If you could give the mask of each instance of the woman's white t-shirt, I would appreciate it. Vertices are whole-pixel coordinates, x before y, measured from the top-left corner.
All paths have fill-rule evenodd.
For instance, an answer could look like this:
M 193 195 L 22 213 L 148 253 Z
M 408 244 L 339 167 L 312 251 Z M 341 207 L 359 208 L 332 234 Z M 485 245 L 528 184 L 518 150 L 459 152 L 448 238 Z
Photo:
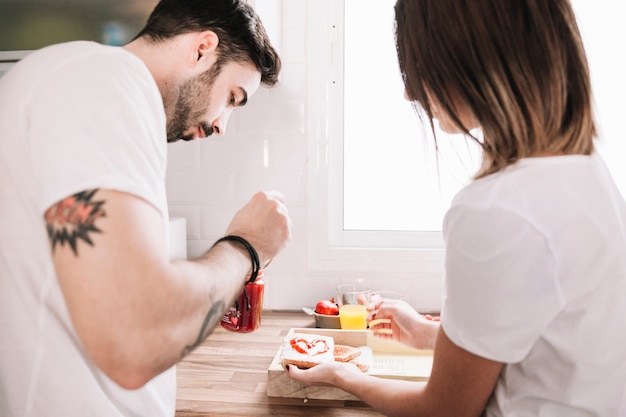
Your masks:
M 470 352 L 505 364 L 487 409 L 487 416 L 617 416 L 625 392 L 626 382 L 626 205 L 599 155 L 589 156 L 565 156 L 524 159 L 502 171 L 472 182 L 456 196 L 444 221 L 444 234 L 446 245 L 446 273 L 442 319 L 443 330 L 454 343 Z

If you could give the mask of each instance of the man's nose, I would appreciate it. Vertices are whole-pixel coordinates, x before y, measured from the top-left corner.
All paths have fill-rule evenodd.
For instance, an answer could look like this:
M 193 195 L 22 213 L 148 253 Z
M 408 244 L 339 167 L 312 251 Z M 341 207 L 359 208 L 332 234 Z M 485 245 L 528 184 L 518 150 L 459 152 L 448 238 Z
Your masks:
M 212 125 L 213 133 L 219 136 L 224 135 L 226 131 L 226 127 L 232 111 L 225 111 L 220 117 L 216 118 Z

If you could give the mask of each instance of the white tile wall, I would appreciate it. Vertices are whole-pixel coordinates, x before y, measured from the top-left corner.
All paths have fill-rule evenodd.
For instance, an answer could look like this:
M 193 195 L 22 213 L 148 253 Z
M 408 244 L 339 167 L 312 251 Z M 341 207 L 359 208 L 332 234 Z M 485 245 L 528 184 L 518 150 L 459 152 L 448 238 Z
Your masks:
M 277 189 L 285 194 L 293 223 L 293 238 L 290 244 L 266 271 L 266 291 L 264 307 L 272 309 L 295 309 L 315 303 L 316 299 L 331 296 L 336 283 L 334 278 L 319 277 L 314 279 L 307 276 L 305 257 L 307 244 L 307 141 L 305 129 L 305 106 L 307 90 L 305 45 L 306 39 L 306 0 L 273 1 L 262 9 L 261 0 L 256 1 L 259 12 L 268 26 L 268 31 L 280 53 L 283 65 L 280 84 L 270 89 L 261 87 L 245 107 L 237 110 L 232 116 L 224 136 L 190 143 L 169 144 L 167 188 L 171 216 L 187 218 L 188 257 L 200 256 L 216 239 L 222 236 L 232 216 L 255 192 L 265 189 Z M 276 28 L 276 16 L 282 16 L 281 28 Z M 272 15 L 270 20 L 264 18 L 263 13 Z
M 245 107 L 238 110 L 232 116 L 224 136 L 195 142 L 170 144 L 167 187 L 171 216 L 185 217 L 187 221 L 188 255 L 192 257 L 200 255 L 209 248 L 216 239 L 222 236 L 233 214 L 258 190 L 277 189 L 285 194 L 293 224 L 293 237 L 290 244 L 266 271 L 266 287 L 264 307 L 270 309 L 298 309 L 304 306 L 313 306 L 317 300 L 333 296 L 335 287 L 342 282 L 351 282 L 360 277 L 335 274 L 311 273 L 307 267 L 309 213 L 307 207 L 308 164 L 305 107 L 307 99 L 306 20 L 307 0 L 267 0 L 281 8 L 278 14 L 282 22 L 278 37 L 283 65 L 280 84 L 271 89 L 261 87 Z M 440 279 L 435 275 L 432 280 L 422 279 L 418 289 L 410 278 L 396 282 L 394 288 L 385 287 L 382 282 L 370 277 L 365 280 L 373 288 L 404 291 L 408 301 L 424 310 L 436 309 L 431 300 L 440 292 Z M 264 0 L 256 0 L 257 7 Z M 273 27 L 269 35 L 277 32 Z M 271 15 L 276 19 L 275 9 Z

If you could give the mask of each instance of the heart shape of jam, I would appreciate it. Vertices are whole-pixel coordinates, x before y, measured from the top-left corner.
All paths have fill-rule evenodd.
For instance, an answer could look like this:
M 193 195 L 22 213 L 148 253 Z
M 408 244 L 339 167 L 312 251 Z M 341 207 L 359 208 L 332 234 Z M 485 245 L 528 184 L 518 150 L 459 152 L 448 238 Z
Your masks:
M 300 353 L 305 354 L 312 356 L 318 355 L 326 352 L 330 349 L 326 341 L 322 339 L 314 339 L 310 341 L 303 338 L 298 337 L 290 340 L 291 347 L 295 350 Z

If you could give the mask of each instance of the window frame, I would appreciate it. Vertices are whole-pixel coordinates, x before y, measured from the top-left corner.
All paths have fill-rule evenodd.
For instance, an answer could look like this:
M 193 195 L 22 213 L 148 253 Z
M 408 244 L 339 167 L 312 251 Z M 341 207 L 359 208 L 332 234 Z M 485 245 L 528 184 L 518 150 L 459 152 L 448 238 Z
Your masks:
M 309 169 L 309 232 L 310 240 L 309 251 L 310 267 L 315 271 L 326 271 L 384 273 L 391 279 L 424 273 L 431 278 L 433 274 L 440 279 L 443 275 L 443 241 L 441 232 L 425 231 L 421 232 L 399 231 L 343 231 L 343 171 L 343 122 L 342 118 L 343 88 L 343 24 L 344 0 L 317 0 L 308 4 L 307 46 L 308 78 L 308 117 L 307 124 L 310 160 Z

